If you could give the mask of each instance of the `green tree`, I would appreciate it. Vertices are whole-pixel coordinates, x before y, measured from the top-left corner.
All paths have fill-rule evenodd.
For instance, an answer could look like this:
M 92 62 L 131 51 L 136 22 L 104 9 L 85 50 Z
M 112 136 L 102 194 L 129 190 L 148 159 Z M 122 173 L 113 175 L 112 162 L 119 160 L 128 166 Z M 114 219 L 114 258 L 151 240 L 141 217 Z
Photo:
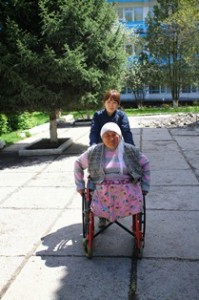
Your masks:
M 158 4 L 154 6 L 154 15 L 149 16 L 147 20 L 148 28 L 146 40 L 147 40 L 150 53 L 155 57 L 155 61 L 159 66 L 159 71 L 161 74 L 162 81 L 170 88 L 174 106 L 177 106 L 179 100 L 180 92 L 183 86 L 187 86 L 194 83 L 196 71 L 197 70 L 195 66 L 198 64 L 198 51 L 194 44 L 193 33 L 195 37 L 198 35 L 198 22 L 194 22 L 190 25 L 190 20 L 188 21 L 187 12 L 183 18 L 183 13 L 185 10 L 194 16 L 195 21 L 197 20 L 198 12 L 198 6 L 194 5 L 197 0 L 173 0 L 167 1 L 161 0 L 157 0 Z M 192 39 L 191 36 L 191 31 L 192 33 Z
M 146 90 L 146 86 L 152 83 L 154 84 L 157 80 L 159 73 L 157 73 L 158 67 L 154 62 L 149 60 L 149 56 L 148 52 L 144 50 L 145 46 L 145 40 L 141 37 L 133 30 L 129 29 L 126 33 L 126 39 L 128 43 L 132 45 L 135 50 L 133 54 L 127 61 L 127 65 L 125 71 L 125 80 L 124 85 L 128 86 L 132 91 L 133 96 L 134 94 L 136 104 L 139 108 L 143 107 L 145 98 Z M 153 73 L 153 78 L 152 76 Z
M 0 112 L 8 113 L 39 110 L 49 113 L 50 119 L 50 133 L 51 141 L 57 141 L 56 112 L 61 109 L 68 109 L 80 107 L 90 101 L 90 103 L 96 103 L 107 88 L 120 88 L 120 81 L 123 74 L 123 67 L 125 56 L 123 46 L 124 36 L 121 30 L 113 7 L 104 0 L 32 0 L 26 1 L 20 0 L 10 1 L 0 1 L 0 15 L 1 19 L 0 30 Z
M 126 71 L 126 83 L 129 88 L 131 88 L 133 94 L 135 98 L 135 101 L 138 107 L 138 108 L 142 108 L 144 104 L 145 99 L 146 87 L 148 85 L 156 82 L 159 75 L 158 68 L 156 64 L 152 62 L 149 61 L 148 56 L 147 54 L 142 51 L 139 56 L 129 63 L 127 68 Z
M 199 84 L 199 50 L 198 52 L 199 46 L 199 26 L 198 28 L 199 22 L 199 0 L 179 0 L 180 5 L 178 13 L 174 14 L 173 17 L 174 20 L 179 27 L 183 29 L 183 43 L 185 43 L 186 48 L 183 54 L 186 62 L 189 68 L 190 72 L 191 84 L 198 86 Z

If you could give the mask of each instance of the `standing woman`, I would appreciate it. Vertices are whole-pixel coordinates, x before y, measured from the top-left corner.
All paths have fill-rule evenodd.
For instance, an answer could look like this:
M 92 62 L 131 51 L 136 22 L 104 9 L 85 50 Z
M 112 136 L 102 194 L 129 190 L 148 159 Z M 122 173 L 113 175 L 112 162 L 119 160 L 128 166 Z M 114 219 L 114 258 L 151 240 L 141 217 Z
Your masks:
M 133 137 L 132 133 L 130 129 L 129 122 L 127 115 L 123 111 L 119 109 L 120 103 L 120 93 L 116 90 L 110 90 L 105 93 L 103 101 L 104 107 L 102 110 L 95 112 L 91 125 L 90 134 L 89 136 L 90 140 L 90 145 L 97 144 L 101 142 L 102 142 L 101 136 L 100 135 L 100 131 L 104 124 L 108 122 L 113 122 L 117 124 L 120 128 L 123 137 L 125 142 L 134 145 Z
M 83 194 L 85 190 L 84 171 L 86 168 L 94 185 L 94 190 L 92 196 L 91 208 L 94 214 L 104 220 L 114 221 L 118 218 L 127 216 L 139 213 L 142 209 L 143 205 L 143 195 L 148 193 L 150 185 L 150 174 L 149 161 L 145 155 L 138 149 L 134 146 L 124 142 L 120 128 L 116 123 L 110 122 L 104 125 L 100 131 L 100 135 L 102 139 L 102 143 L 90 147 L 76 159 L 74 167 L 74 173 L 77 192 Z

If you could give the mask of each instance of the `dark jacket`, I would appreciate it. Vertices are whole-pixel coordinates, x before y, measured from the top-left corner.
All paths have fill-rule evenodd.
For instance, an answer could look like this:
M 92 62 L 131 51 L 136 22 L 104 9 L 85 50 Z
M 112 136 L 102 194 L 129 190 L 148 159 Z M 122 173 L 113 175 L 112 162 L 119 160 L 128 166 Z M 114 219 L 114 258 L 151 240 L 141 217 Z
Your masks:
M 100 135 L 101 128 L 102 128 L 105 123 L 110 122 L 115 122 L 120 128 L 125 142 L 134 145 L 133 137 L 132 133 L 130 129 L 128 118 L 126 114 L 122 110 L 118 110 L 111 116 L 108 115 L 106 110 L 102 109 L 94 114 L 93 119 L 91 124 L 90 137 L 89 135 L 90 141 L 90 145 L 97 144 L 102 142 Z

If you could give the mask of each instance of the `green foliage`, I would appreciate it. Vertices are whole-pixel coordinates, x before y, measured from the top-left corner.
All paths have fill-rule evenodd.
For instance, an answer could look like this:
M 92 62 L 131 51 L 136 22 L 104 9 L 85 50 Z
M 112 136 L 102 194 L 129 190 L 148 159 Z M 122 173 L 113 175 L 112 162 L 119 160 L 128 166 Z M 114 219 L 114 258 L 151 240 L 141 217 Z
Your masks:
M 45 123 L 49 121 L 49 117 L 48 114 L 47 114 L 40 112 L 33 112 L 35 113 L 31 113 L 29 120 L 29 124 L 27 129 L 29 129 L 35 126 L 37 126 Z
M 3 115 L 3 119 L 6 120 L 6 126 L 4 132 L 3 131 L 1 132 L 0 130 L 0 139 L 4 140 L 6 142 L 6 146 L 14 143 L 26 137 L 30 137 L 31 135 L 28 129 L 45 123 L 50 120 L 48 115 L 41 112 L 35 112 L 30 114 L 30 113 L 25 112 L 25 113 L 19 116 L 11 115 L 7 118 L 7 116 Z M 11 125 L 9 127 L 8 120 L 9 117 L 10 122 Z M 0 113 L 0 121 L 2 116 Z M 24 137 L 21 136 L 22 131 Z M 1 120 L 0 123 L 1 125 Z
M 24 130 L 29 129 L 33 127 L 44 123 L 48 121 L 49 121 L 49 119 L 48 115 L 45 114 L 40 112 L 36 112 L 32 113 L 25 112 L 22 114 L 14 114 L 4 115 L 0 114 L 0 134 L 4 134 L 6 133 L 15 131 L 20 130 Z
M 143 52 L 141 52 L 138 58 L 134 59 L 131 63 L 128 64 L 126 71 L 126 85 L 130 88 L 132 89 L 132 93 L 134 94 L 137 105 L 140 108 L 142 108 L 144 102 L 145 96 L 145 86 L 155 82 L 159 76 L 157 72 L 158 68 L 156 64 L 148 60 L 148 56 Z M 155 75 L 156 73 L 156 79 L 154 79 Z M 151 75 L 154 74 L 154 76 Z
M 96 103 L 107 88 L 120 88 L 120 81 L 123 74 L 123 66 L 125 58 L 123 46 L 123 34 L 117 21 L 116 15 L 112 6 L 104 0 L 75 1 L 71 0 L 42 0 L 14 1 L 0 3 L 0 17 L 1 23 L 0 42 L 0 112 L 8 113 L 40 110 L 50 113 L 58 109 L 68 109 L 76 106 L 78 101 L 80 107 L 88 102 Z
M 26 113 L 15 115 L 17 114 L 12 114 L 8 115 L 7 119 L 8 121 L 8 126 L 10 131 L 15 131 L 21 129 L 27 129 L 32 124 L 29 121 L 30 113 L 24 112 Z
M 1 140 L 5 141 L 6 145 L 7 146 L 8 146 L 19 141 L 23 139 L 20 134 L 20 132 L 16 131 L 15 131 L 8 133 L 4 134 L 3 133 L 0 137 Z
M 182 17 L 182 11 L 189 11 L 189 16 L 194 15 L 196 21 L 196 16 L 198 16 L 198 6 L 192 6 L 194 0 L 170 0 L 172 1 L 157 0 L 158 4 L 154 6 L 154 15 L 148 17 L 147 21 L 148 25 L 148 29 L 146 39 L 150 52 L 154 58 L 154 61 L 159 64 L 160 82 L 164 82 L 171 90 L 173 101 L 178 101 L 182 86 L 186 86 L 192 84 L 197 80 L 198 84 L 198 67 L 197 69 L 198 61 L 198 49 L 195 45 L 195 41 L 194 37 L 198 37 L 198 22 L 196 22 L 190 26 L 190 19 Z
M 7 123 L 7 119 L 6 115 L 2 114 L 0 114 L 0 135 L 5 134 L 8 130 Z

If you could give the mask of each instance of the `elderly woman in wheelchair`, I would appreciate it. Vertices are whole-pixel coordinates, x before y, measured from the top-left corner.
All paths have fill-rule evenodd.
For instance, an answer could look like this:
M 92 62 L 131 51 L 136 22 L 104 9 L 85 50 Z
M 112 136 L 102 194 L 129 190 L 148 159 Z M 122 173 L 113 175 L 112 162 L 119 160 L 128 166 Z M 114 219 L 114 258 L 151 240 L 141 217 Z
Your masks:
M 96 216 L 100 217 L 101 222 L 100 227 L 104 227 L 107 221 L 111 222 L 115 222 L 120 218 L 138 214 L 143 211 L 143 200 L 145 195 L 149 192 L 150 184 L 150 168 L 148 158 L 138 149 L 134 146 L 126 143 L 123 140 L 120 128 L 116 123 L 108 122 L 102 128 L 100 134 L 102 139 L 102 143 L 90 147 L 76 159 L 74 169 L 74 175 L 77 192 L 84 196 L 86 184 L 84 178 L 84 170 L 87 169 L 90 180 L 94 186 L 92 193 L 92 200 L 90 204 L 90 211 Z

